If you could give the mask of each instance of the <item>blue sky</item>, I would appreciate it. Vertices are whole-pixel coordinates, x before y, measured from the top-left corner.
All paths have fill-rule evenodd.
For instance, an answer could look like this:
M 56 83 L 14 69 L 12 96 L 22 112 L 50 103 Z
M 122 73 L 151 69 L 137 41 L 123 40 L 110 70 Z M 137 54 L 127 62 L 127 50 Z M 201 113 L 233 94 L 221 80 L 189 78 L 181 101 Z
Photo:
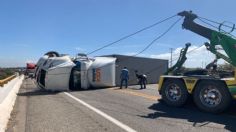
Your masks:
M 206 17 L 221 22 L 227 20 L 227 21 L 236 22 L 236 18 L 234 13 L 236 2 L 233 0 L 218 1 L 214 0 L 19 0 L 0 0 L 0 43 L 1 47 L 0 58 L 0 67 L 7 67 L 24 66 L 27 61 L 35 61 L 46 52 L 53 50 L 63 53 L 69 54 L 73 56 L 79 52 L 86 53 L 138 30 L 144 27 L 184 10 L 192 10 L 200 16 Z M 170 48 L 177 49 L 184 46 L 185 42 L 190 42 L 195 46 L 200 46 L 207 40 L 191 32 L 181 28 L 181 21 L 166 35 L 154 44 L 151 48 L 144 52 L 141 56 L 149 57 L 168 53 Z M 165 31 L 176 19 L 174 19 L 141 33 L 121 42 L 93 54 L 91 56 L 114 54 L 125 54 L 127 55 L 136 53 L 141 50 L 157 36 Z

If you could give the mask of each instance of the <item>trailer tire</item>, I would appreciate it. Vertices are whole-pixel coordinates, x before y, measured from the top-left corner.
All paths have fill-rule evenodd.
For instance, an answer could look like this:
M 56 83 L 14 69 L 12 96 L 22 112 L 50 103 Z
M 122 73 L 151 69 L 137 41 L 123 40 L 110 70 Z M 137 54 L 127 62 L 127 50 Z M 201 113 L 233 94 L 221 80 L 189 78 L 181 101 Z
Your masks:
M 202 111 L 212 113 L 220 113 L 224 111 L 228 108 L 230 104 L 232 99 L 231 95 L 227 89 L 227 88 L 222 82 L 216 81 L 211 81 L 207 80 L 209 81 L 203 81 L 199 83 L 194 91 L 193 96 L 194 101 L 198 108 Z
M 162 98 L 165 103 L 170 106 L 179 107 L 183 106 L 186 102 L 188 98 L 189 94 L 184 83 L 180 80 L 178 79 L 169 79 L 165 81 L 162 87 L 161 92 Z
M 54 51 L 50 51 L 44 54 L 45 55 L 51 56 L 58 57 L 60 56 L 58 52 Z

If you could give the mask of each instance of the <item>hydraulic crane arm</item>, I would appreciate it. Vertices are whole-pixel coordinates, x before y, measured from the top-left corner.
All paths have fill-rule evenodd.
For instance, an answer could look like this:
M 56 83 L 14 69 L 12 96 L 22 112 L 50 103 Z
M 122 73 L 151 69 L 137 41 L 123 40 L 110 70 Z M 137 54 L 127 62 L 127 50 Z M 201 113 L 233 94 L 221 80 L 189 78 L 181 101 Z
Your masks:
M 186 47 L 181 49 L 179 58 L 176 64 L 170 68 L 168 70 L 165 74 L 167 74 L 171 73 L 176 74 L 180 69 L 183 65 L 186 60 L 187 59 L 186 54 L 188 50 L 188 48 L 192 45 L 190 43 L 186 43 L 185 46 Z
M 183 28 L 187 29 L 210 40 L 210 45 L 209 43 L 210 51 L 231 64 L 236 67 L 236 40 L 230 36 L 224 33 L 219 32 L 203 26 L 196 23 L 194 21 L 198 16 L 190 11 L 184 11 L 177 14 L 180 16 L 185 17 L 184 20 L 183 25 L 182 23 Z M 227 56 L 224 55 L 218 52 L 217 51 L 215 48 L 216 45 L 221 45 L 227 55 Z
M 191 31 L 200 35 L 201 36 L 202 36 L 210 40 L 211 39 L 213 30 L 200 25 L 194 22 L 194 18 L 195 20 L 198 16 L 195 14 L 194 14 L 190 11 L 184 11 L 177 14 L 180 16 L 185 17 L 184 20 L 183 25 L 182 23 L 182 27 Z
M 217 59 L 221 58 L 225 60 L 227 62 L 231 64 L 232 64 L 232 62 L 230 58 L 223 54 L 219 52 L 215 49 L 216 48 L 211 46 L 213 45 L 210 45 L 210 44 L 206 42 L 205 45 L 205 46 L 207 49 L 208 50 L 212 53 L 215 54 Z

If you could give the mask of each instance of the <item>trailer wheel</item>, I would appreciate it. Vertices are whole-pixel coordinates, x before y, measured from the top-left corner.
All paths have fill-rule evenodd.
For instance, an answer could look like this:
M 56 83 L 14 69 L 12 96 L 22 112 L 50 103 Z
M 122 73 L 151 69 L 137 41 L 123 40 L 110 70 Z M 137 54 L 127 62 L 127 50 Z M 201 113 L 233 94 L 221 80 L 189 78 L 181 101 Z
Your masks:
M 215 81 L 202 81 L 204 82 L 200 82 L 194 91 L 193 95 L 194 101 L 198 108 L 203 111 L 213 113 L 219 113 L 224 111 L 227 109 L 231 102 L 231 96 L 229 92 L 223 83 Z
M 56 57 L 59 57 L 60 56 L 58 52 L 54 51 L 50 51 L 44 54 L 45 55 Z
M 165 81 L 161 90 L 161 93 L 163 101 L 168 105 L 178 107 L 183 106 L 186 102 L 188 98 L 189 95 L 185 85 L 181 80 L 175 79 L 170 79 Z

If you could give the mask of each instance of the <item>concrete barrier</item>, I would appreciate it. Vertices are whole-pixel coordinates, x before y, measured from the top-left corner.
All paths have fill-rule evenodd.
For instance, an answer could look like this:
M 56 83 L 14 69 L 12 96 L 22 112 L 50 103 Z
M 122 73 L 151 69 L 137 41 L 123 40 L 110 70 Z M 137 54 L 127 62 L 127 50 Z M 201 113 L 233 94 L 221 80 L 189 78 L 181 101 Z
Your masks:
M 8 121 L 10 117 L 11 112 L 13 108 L 16 98 L 18 92 L 24 78 L 23 74 L 22 76 L 17 76 L 12 80 L 10 81 L 2 87 L 0 89 L 0 132 L 4 132 L 7 126 Z

